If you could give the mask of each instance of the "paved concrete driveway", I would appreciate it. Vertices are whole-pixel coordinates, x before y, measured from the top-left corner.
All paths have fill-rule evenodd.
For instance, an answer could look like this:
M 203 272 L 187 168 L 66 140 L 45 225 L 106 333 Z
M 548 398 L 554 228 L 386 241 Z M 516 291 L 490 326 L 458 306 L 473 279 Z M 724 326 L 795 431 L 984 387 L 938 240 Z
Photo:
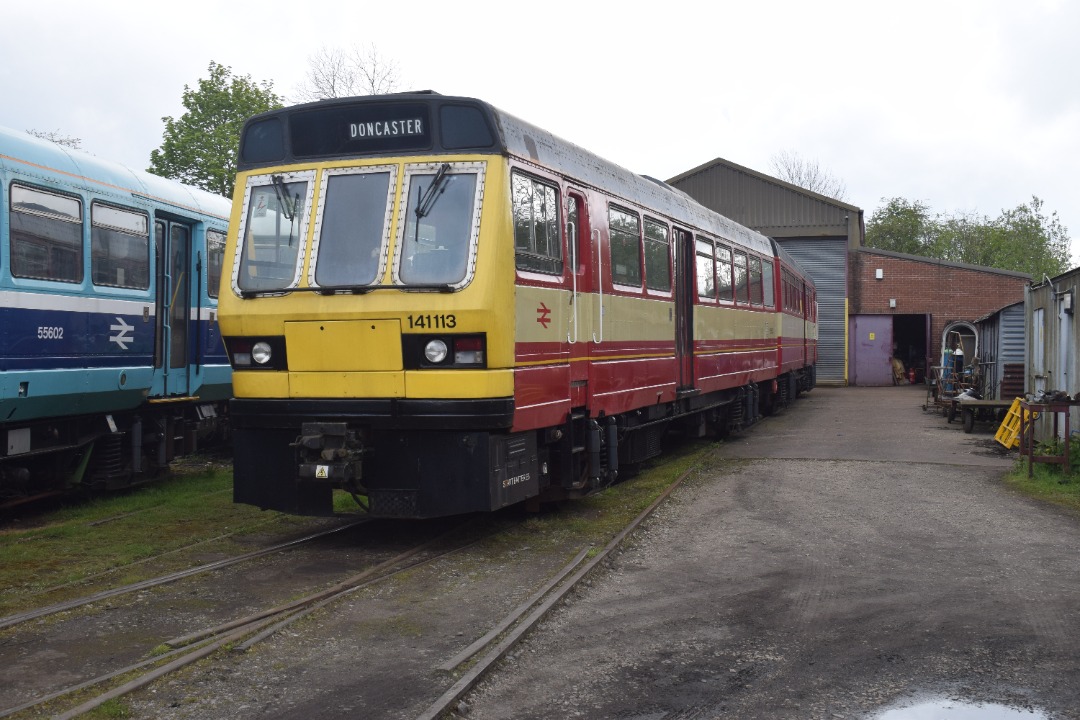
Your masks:
M 468 700 L 470 719 L 579 717 L 666 720 L 677 718 L 872 718 L 888 707 L 930 697 L 952 697 L 1039 710 L 1049 717 L 1080 719 L 1080 517 L 1014 494 L 1000 480 L 1015 460 L 996 444 L 989 424 L 969 435 L 937 413 L 922 411 L 925 394 L 920 387 L 817 388 L 784 413 L 765 421 L 743 437 L 720 444 L 713 461 L 685 485 L 631 545 L 572 602 L 555 612 Z

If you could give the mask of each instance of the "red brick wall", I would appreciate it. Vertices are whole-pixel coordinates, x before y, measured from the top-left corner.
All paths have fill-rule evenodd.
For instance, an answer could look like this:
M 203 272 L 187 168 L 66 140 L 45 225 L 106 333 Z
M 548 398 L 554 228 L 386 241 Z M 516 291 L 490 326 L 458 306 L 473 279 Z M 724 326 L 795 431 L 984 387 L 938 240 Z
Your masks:
M 865 314 L 897 315 L 928 314 L 931 318 L 931 339 L 930 358 L 937 358 L 941 352 L 941 336 L 948 323 L 958 320 L 973 321 L 1013 303 L 1024 300 L 1024 287 L 1031 281 L 1028 277 L 985 269 L 952 265 L 928 258 L 895 257 L 864 248 L 849 254 L 850 315 Z M 882 279 L 876 279 L 876 269 L 882 269 Z M 890 308 L 889 300 L 896 299 L 896 308 Z

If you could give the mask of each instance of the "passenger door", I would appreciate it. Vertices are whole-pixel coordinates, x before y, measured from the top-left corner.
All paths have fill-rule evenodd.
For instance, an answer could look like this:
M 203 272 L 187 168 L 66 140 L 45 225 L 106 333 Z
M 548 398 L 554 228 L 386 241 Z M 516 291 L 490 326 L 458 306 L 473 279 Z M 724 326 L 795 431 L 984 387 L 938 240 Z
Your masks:
M 567 338 L 570 351 L 570 394 L 572 407 L 579 407 L 587 404 L 590 348 L 593 338 L 595 309 L 593 296 L 596 246 L 593 242 L 586 200 L 582 194 L 572 191 L 567 191 L 567 241 L 571 270 L 571 307 Z
M 158 218 L 155 222 L 156 290 L 155 308 L 156 312 L 155 373 L 152 394 L 156 396 L 186 396 L 190 394 L 189 361 L 189 346 L 191 338 L 191 289 L 192 281 L 191 264 L 192 250 L 191 246 L 192 230 L 190 226 L 176 221 Z
M 694 240 L 690 232 L 675 227 L 674 232 L 676 271 L 675 303 L 676 321 L 676 359 L 678 367 L 678 390 L 692 389 L 695 383 L 694 370 L 693 297 L 696 291 L 695 258 Z

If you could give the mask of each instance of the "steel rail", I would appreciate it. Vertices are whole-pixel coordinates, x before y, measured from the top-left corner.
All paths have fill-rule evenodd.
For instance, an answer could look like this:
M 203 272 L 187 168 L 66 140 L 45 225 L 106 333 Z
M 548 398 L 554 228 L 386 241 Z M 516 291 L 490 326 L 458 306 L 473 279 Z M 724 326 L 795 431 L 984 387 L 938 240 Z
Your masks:
M 0 618 L 0 629 L 11 627 L 31 620 L 69 610 L 106 599 L 143 590 L 172 582 L 192 576 L 220 569 L 292 547 L 351 528 L 369 521 L 365 518 L 334 528 L 259 550 L 146 580 L 24 612 Z
M 399 567 L 402 563 L 427 550 L 444 545 L 448 537 L 460 530 L 460 526 L 399 554 L 342 582 L 301 599 L 227 623 L 165 642 L 174 649 L 160 656 L 148 659 L 54 692 L 19 706 L 0 711 L 1 718 L 71 694 L 158 663 L 167 658 L 175 659 L 56 716 L 54 720 L 71 720 L 104 704 L 141 688 L 162 677 L 207 657 L 221 649 L 257 633 L 253 639 L 244 644 L 244 648 L 267 637 L 290 621 L 359 589 L 390 578 L 402 572 L 433 561 L 472 545 L 475 541 L 437 553 L 420 561 Z
M 437 720 L 468 692 L 532 629 L 540 622 L 555 605 L 561 601 L 600 563 L 619 547 L 630 534 L 635 530 L 658 508 L 684 480 L 699 469 L 705 461 L 701 460 L 685 471 L 644 510 L 610 541 L 602 550 L 575 573 L 572 577 L 538 605 L 527 618 L 519 622 L 511 631 L 452 686 L 423 712 L 416 720 Z M 510 627 L 533 606 L 526 602 L 517 608 L 500 624 Z M 500 633 L 492 632 L 487 635 L 493 638 Z

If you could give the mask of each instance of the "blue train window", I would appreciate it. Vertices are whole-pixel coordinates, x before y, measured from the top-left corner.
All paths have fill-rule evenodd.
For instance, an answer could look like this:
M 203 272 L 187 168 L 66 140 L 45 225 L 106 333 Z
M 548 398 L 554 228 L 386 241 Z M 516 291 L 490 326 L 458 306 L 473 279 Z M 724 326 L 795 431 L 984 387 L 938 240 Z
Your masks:
M 82 204 L 79 199 L 18 185 L 11 185 L 10 237 L 11 269 L 13 276 L 76 283 L 83 281 L 82 228 Z
M 207 248 L 207 290 L 210 297 L 215 298 L 219 297 L 219 288 L 224 258 L 226 239 L 226 233 L 214 230 L 207 230 L 206 234 Z
M 91 208 L 91 264 L 92 278 L 95 285 L 142 289 L 149 288 L 150 267 L 149 244 L 149 221 L 146 214 L 102 204 L 94 203 Z

